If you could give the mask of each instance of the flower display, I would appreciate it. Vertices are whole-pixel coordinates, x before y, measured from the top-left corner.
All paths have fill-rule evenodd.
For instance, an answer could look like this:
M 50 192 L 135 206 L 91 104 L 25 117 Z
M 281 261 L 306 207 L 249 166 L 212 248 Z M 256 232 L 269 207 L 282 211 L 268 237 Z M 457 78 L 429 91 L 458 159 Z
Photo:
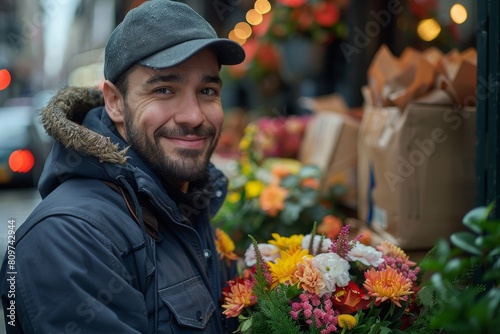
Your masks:
M 242 45 L 247 56 L 244 62 L 235 66 L 231 66 L 227 70 L 232 77 L 239 78 L 248 75 L 264 86 L 274 86 L 276 79 L 262 80 L 267 77 L 274 77 L 283 71 L 283 62 L 287 55 L 282 47 L 285 42 L 298 38 L 308 41 L 315 45 L 322 46 L 330 44 L 336 40 L 345 40 L 348 35 L 348 26 L 343 16 L 344 9 L 348 7 L 349 0 L 269 0 L 271 11 L 262 15 L 262 19 L 260 23 L 252 26 L 252 35 Z
M 323 235 L 316 235 L 317 227 L 313 227 L 311 234 L 286 237 L 275 233 L 267 243 L 259 243 L 252 237 L 253 242 L 244 254 L 252 259 L 245 259 L 246 267 L 242 269 L 240 276 L 228 282 L 224 290 L 224 314 L 229 318 L 238 317 L 240 322 L 239 331 L 243 333 L 383 333 L 396 332 L 402 329 L 403 317 L 408 316 L 419 284 L 419 266 L 410 260 L 404 251 L 395 245 L 386 242 L 376 247 L 360 244 L 360 237 L 351 238 L 350 233 L 350 225 L 342 226 L 337 236 L 333 240 Z
M 339 36 L 343 38 L 346 33 L 346 28 L 341 18 L 341 9 L 347 5 L 348 1 L 344 0 L 276 0 L 270 13 L 269 22 L 266 22 L 267 27 L 265 36 L 270 39 L 284 39 L 289 38 L 295 35 L 302 35 L 320 43 L 326 43 L 330 42 Z
M 314 221 L 321 222 L 325 219 L 329 222 L 329 235 L 335 235 L 341 222 L 335 215 L 334 199 L 327 196 L 320 188 L 322 173 L 318 166 L 310 165 L 305 165 L 294 159 L 274 157 L 268 155 L 269 146 L 265 145 L 261 129 L 258 124 L 252 123 L 247 127 L 240 143 L 241 155 L 234 165 L 235 171 L 234 176 L 230 178 L 228 195 L 221 209 L 212 220 L 214 226 L 223 230 L 231 236 L 236 244 L 236 253 L 241 256 L 251 242 L 243 236 L 250 234 L 261 240 L 269 240 L 274 232 L 281 235 L 304 234 L 311 231 Z M 296 129 L 296 120 L 290 120 L 294 125 L 289 127 Z

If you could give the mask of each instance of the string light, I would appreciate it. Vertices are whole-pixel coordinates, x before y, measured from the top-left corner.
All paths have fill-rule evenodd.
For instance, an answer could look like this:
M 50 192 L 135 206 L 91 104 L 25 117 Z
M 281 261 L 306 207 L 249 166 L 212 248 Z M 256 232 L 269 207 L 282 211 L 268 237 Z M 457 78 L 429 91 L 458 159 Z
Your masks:
M 246 42 L 246 39 L 242 39 L 237 36 L 234 30 L 233 30 L 229 32 L 228 37 L 230 39 L 242 45 Z
M 263 14 L 264 14 L 268 13 L 271 9 L 271 4 L 266 0 L 257 0 L 254 5 L 254 8 L 258 13 Z
M 254 4 L 254 8 L 248 11 L 245 16 L 246 22 L 240 22 L 236 24 L 233 30 L 232 29 L 228 35 L 228 38 L 243 45 L 246 41 L 252 34 L 252 26 L 256 26 L 263 22 L 263 15 L 269 12 L 272 8 L 270 2 L 267 0 L 256 0 Z
M 235 36 L 242 40 L 248 39 L 251 35 L 252 33 L 252 29 L 248 23 L 244 22 L 240 22 L 235 26 L 234 31 Z

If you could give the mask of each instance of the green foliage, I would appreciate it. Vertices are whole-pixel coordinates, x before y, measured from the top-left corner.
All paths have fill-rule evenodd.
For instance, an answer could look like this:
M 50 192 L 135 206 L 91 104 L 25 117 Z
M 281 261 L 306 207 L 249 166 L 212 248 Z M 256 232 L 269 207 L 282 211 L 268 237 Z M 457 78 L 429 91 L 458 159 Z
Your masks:
M 429 284 L 420 290 L 418 296 L 423 309 L 409 330 L 424 329 L 429 333 L 498 333 L 498 324 L 492 319 L 500 319 L 500 221 L 488 219 L 494 205 L 473 209 L 464 217 L 463 224 L 469 230 L 453 234 L 450 238 L 450 243 L 443 240 L 439 241 L 433 249 L 421 263 L 422 269 L 432 272 Z
M 282 283 L 280 286 L 263 296 L 258 297 L 259 302 L 258 309 L 264 317 L 263 318 L 267 326 L 268 330 L 271 329 L 272 333 L 279 334 L 286 334 L 301 333 L 298 325 L 292 320 L 290 316 L 284 317 L 283 314 L 288 314 L 291 310 L 290 302 L 287 296 L 287 290 L 290 288 Z

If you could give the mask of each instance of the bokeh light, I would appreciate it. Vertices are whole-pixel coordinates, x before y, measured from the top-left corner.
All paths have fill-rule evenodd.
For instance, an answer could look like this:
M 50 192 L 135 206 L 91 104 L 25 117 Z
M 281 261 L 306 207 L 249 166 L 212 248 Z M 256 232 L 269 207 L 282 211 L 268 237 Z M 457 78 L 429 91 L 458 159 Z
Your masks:
M 10 85 L 11 81 L 11 76 L 10 72 L 6 69 L 1 69 L 0 72 L 0 90 L 4 90 L 5 89 Z
M 423 40 L 428 42 L 433 40 L 437 38 L 441 31 L 441 27 L 438 22 L 434 19 L 432 18 L 428 18 L 430 19 L 425 19 L 419 22 L 417 28 L 417 32 L 420 38 Z
M 231 30 L 228 35 L 228 38 L 242 45 L 246 42 L 246 39 L 242 39 L 237 36 L 234 30 Z
M 262 14 L 261 14 L 254 9 L 250 9 L 246 14 L 246 19 L 249 24 L 253 25 L 257 25 L 261 23 L 263 19 Z
M 264 14 L 268 13 L 271 9 L 271 4 L 266 0 L 257 0 L 254 5 L 254 8 L 258 13 L 263 14 Z
M 251 36 L 252 32 L 252 28 L 251 27 L 248 23 L 244 22 L 239 22 L 239 23 L 235 25 L 234 32 L 234 33 L 239 39 L 243 40 L 247 39 Z
M 450 12 L 451 19 L 457 24 L 461 24 L 465 22 L 467 20 L 468 14 L 466 8 L 462 5 L 460 4 L 456 4 L 451 7 Z

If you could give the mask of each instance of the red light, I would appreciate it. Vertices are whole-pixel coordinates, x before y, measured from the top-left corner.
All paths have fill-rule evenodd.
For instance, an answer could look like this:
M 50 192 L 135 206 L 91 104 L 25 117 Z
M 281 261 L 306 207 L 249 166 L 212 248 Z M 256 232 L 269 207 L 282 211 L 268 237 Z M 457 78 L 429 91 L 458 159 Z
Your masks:
M 1 69 L 0 72 L 0 90 L 3 90 L 7 88 L 10 84 L 11 80 L 11 76 L 8 70 L 6 69 Z
M 9 166 L 13 172 L 22 173 L 27 173 L 33 168 L 35 160 L 33 154 L 28 150 L 16 150 L 10 155 L 9 160 Z

